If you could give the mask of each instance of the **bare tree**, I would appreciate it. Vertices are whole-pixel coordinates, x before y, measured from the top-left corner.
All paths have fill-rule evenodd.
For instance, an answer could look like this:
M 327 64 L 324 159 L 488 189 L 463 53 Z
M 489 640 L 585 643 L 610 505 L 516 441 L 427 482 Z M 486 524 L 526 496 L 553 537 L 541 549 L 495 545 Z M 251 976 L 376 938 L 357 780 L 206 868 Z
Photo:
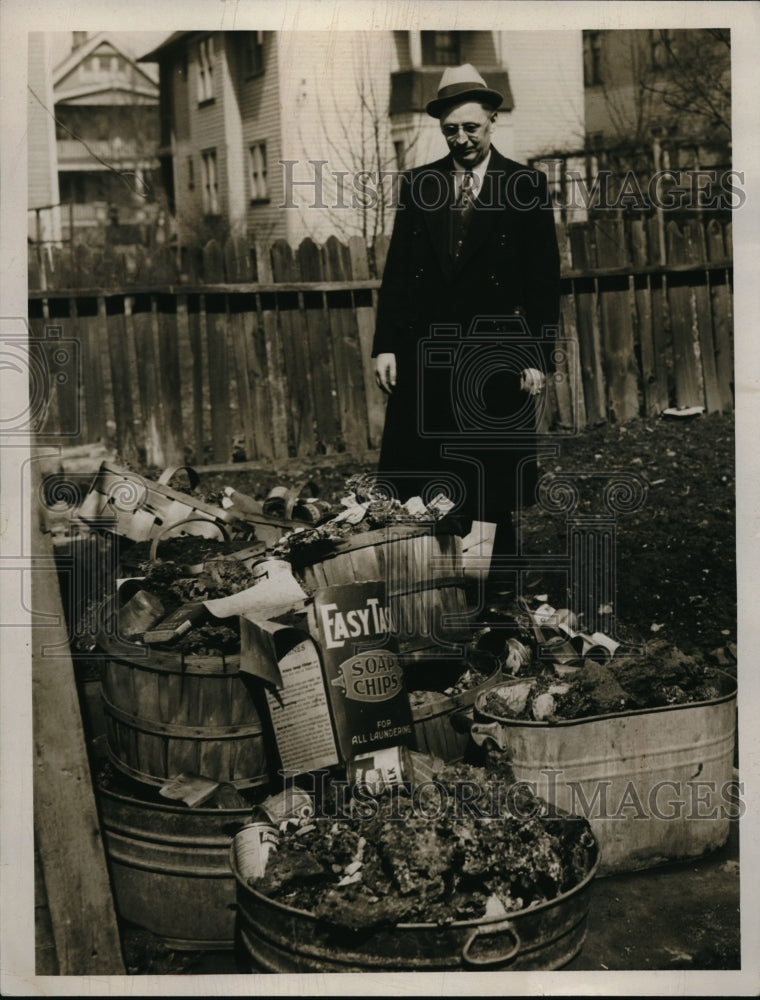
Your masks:
M 394 142 L 387 89 L 381 84 L 381 74 L 388 74 L 388 67 L 373 57 L 370 40 L 366 38 L 354 49 L 353 66 L 354 87 L 357 99 L 353 107 L 347 108 L 345 102 L 338 100 L 333 82 L 328 100 L 325 104 L 317 97 L 317 117 L 325 144 L 318 152 L 329 159 L 336 182 L 336 197 L 328 199 L 330 206 L 326 210 L 335 233 L 344 240 L 351 236 L 361 235 L 370 247 L 378 235 L 389 231 L 394 215 L 397 187 L 392 178 L 404 164 L 400 162 Z M 404 132 L 404 155 L 412 153 L 420 138 L 421 126 L 417 123 Z
M 731 122 L 730 31 L 721 29 L 630 31 L 620 38 L 608 37 L 611 47 L 602 66 L 602 93 L 610 129 L 618 145 L 646 145 L 654 133 L 712 142 L 725 142 L 730 135 Z
M 730 62 L 731 42 L 729 29 L 704 29 L 678 32 L 658 30 L 663 66 L 654 70 L 642 83 L 647 92 L 656 96 L 667 111 L 666 118 L 671 126 L 683 128 L 684 124 L 691 124 L 692 128 L 716 131 L 724 137 L 729 137 L 731 129 L 731 81 Z

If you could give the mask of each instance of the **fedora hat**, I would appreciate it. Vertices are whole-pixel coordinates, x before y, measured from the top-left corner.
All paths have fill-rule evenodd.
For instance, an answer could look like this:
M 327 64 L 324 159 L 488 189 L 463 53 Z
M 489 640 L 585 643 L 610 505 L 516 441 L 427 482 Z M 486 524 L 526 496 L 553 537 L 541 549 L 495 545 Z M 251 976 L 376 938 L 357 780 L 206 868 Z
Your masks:
M 469 99 L 483 102 L 494 109 L 499 108 L 504 98 L 499 92 L 489 89 L 479 72 L 469 63 L 454 67 L 447 67 L 442 76 L 437 93 L 437 98 L 429 102 L 426 107 L 427 114 L 435 118 L 440 118 L 445 109 L 454 103 L 460 103 Z

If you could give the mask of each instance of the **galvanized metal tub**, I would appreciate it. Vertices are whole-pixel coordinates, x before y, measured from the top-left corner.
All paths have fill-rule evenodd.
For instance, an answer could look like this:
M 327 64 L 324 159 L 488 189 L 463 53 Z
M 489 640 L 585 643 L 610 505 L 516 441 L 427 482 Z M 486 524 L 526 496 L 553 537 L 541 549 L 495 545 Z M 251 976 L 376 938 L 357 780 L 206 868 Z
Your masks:
M 738 803 L 733 771 L 736 707 L 736 681 L 718 670 L 722 694 L 713 700 L 543 723 L 503 718 L 485 711 L 486 692 L 477 698 L 472 736 L 493 735 L 508 754 L 516 781 L 530 783 L 536 794 L 560 810 L 587 818 L 601 848 L 599 876 L 648 868 L 670 862 L 699 857 L 726 844 L 732 819 L 738 818 Z M 524 683 L 525 678 L 506 680 L 502 686 Z
M 228 854 L 233 836 L 250 818 L 250 809 L 189 808 L 158 804 L 113 790 L 98 782 L 97 793 L 104 839 L 117 909 L 122 919 L 156 934 L 172 947 L 181 950 L 224 950 L 233 948 L 235 929 L 235 881 L 229 867 Z
M 273 901 L 248 885 L 237 868 L 232 850 L 229 861 L 237 883 L 238 932 L 242 949 L 250 961 L 252 971 L 283 973 L 392 972 L 552 970 L 561 968 L 580 952 L 585 938 L 591 887 L 598 863 L 596 858 L 582 881 L 572 890 L 548 902 L 499 917 L 455 922 L 445 925 L 430 923 L 400 923 L 391 927 L 351 935 L 308 912 Z

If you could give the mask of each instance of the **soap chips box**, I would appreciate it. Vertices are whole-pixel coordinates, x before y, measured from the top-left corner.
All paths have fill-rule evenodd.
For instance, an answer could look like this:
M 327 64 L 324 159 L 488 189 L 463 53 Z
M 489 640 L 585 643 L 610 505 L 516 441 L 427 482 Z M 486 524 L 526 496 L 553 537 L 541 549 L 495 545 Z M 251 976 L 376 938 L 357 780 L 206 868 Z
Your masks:
M 344 760 L 387 747 L 405 746 L 415 749 L 413 715 L 404 681 L 403 667 L 399 660 L 397 643 L 389 630 L 384 584 L 380 581 L 321 588 L 314 595 L 314 612 L 323 665 L 325 684 L 340 753 Z

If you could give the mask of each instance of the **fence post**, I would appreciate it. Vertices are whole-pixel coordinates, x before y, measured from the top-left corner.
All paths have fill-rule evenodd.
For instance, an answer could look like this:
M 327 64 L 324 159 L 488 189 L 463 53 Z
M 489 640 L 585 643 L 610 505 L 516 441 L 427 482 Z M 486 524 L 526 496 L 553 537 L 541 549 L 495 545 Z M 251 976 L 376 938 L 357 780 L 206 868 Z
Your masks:
M 288 397 L 286 401 L 290 419 L 289 440 L 294 454 L 299 456 L 310 454 L 314 443 L 314 408 L 306 342 L 306 328 L 300 313 L 302 303 L 296 293 L 283 291 L 277 294 L 277 317 L 286 377 L 286 385 Z M 284 240 L 277 240 L 273 245 L 271 253 L 273 277 L 276 283 L 296 282 L 301 276 L 290 245 Z
M 142 418 L 141 422 L 145 445 L 145 460 L 147 465 L 157 467 L 165 466 L 163 423 L 161 409 L 159 383 L 160 379 L 156 346 L 158 334 L 153 297 L 144 294 L 134 296 L 129 307 L 135 346 L 138 392 Z M 140 248 L 136 261 L 137 275 L 145 269 L 144 254 Z
M 687 264 L 691 257 L 686 234 L 673 219 L 667 226 L 668 261 L 671 268 L 668 273 L 668 297 L 672 334 L 674 375 L 677 407 L 703 406 L 704 402 L 699 355 L 700 349 L 695 333 L 696 320 L 693 311 L 692 291 L 686 273 L 673 270 L 673 266 Z
M 252 346 L 252 331 L 246 323 L 246 315 L 241 307 L 240 296 L 227 294 L 227 308 L 232 346 L 235 363 L 235 379 L 237 387 L 240 418 L 246 459 L 251 460 L 259 457 L 259 449 L 257 445 L 258 432 L 257 422 L 254 416 L 254 388 L 252 384 L 252 366 L 251 362 Z M 250 282 L 251 271 L 246 244 L 240 238 L 230 237 L 226 242 L 224 251 L 227 280 L 230 283 Z
M 123 460 L 131 464 L 137 460 L 137 447 L 134 432 L 134 415 L 132 393 L 131 367 L 128 346 L 124 298 L 110 297 L 103 304 L 108 343 L 113 399 L 116 442 L 117 448 Z M 123 288 L 125 281 L 125 271 L 123 258 L 109 253 L 104 261 L 115 288 Z
M 371 305 L 356 306 L 355 311 L 363 369 L 368 430 L 368 443 L 371 448 L 379 448 L 383 430 L 385 417 L 386 397 L 377 385 L 374 373 L 374 361 L 371 356 L 374 336 L 376 305 L 369 292 L 365 293 L 355 291 L 354 297 L 365 295 Z M 353 278 L 359 280 L 369 279 L 369 262 L 366 242 L 362 237 L 354 236 L 349 239 L 349 248 Z
M 698 276 L 693 288 L 695 315 L 698 332 L 705 399 L 706 412 L 710 413 L 722 411 L 722 401 L 717 377 L 712 315 L 709 284 L 709 268 L 705 268 Z M 689 221 L 689 243 L 690 257 L 694 263 L 706 264 L 708 259 L 707 255 L 706 236 L 701 217 Z
M 731 303 L 728 268 L 724 269 L 709 269 L 708 274 L 710 293 L 710 304 L 713 319 L 716 373 L 722 409 L 729 412 L 733 407 L 734 364 L 733 357 Z M 727 255 L 724 244 L 723 229 L 718 219 L 713 219 L 708 223 L 706 232 L 708 260 L 712 262 L 725 262 Z
M 212 447 L 212 459 L 217 462 L 230 462 L 232 455 L 232 436 L 230 428 L 230 376 L 228 363 L 226 299 L 221 295 L 205 293 L 203 297 L 205 312 Z M 222 284 L 224 278 L 222 251 L 214 239 L 208 241 L 203 250 L 204 284 Z
M 608 392 L 607 403 L 609 410 L 617 422 L 624 423 L 638 416 L 640 411 L 638 392 L 638 371 L 634 349 L 630 294 L 630 279 L 627 275 L 600 278 L 601 296 L 602 340 L 604 347 L 604 364 Z M 629 262 L 623 226 L 619 221 L 597 222 L 595 228 L 598 259 L 610 267 L 625 267 Z
M 633 282 L 636 311 L 636 323 L 641 356 L 641 370 L 645 416 L 655 416 L 668 406 L 668 395 L 667 372 L 661 334 L 662 321 L 661 310 L 661 278 L 657 275 L 649 273 L 634 276 Z M 635 266 L 644 267 L 651 263 L 654 246 L 651 242 L 652 233 L 644 219 L 633 219 L 630 225 L 632 257 Z M 655 231 L 654 238 L 659 239 Z
M 605 382 L 602 360 L 598 310 L 598 295 L 597 280 L 592 277 L 574 277 L 572 281 L 573 295 L 575 301 L 580 360 L 587 423 L 593 425 L 606 421 Z M 574 271 L 592 268 L 595 264 L 595 247 L 593 243 L 593 231 L 589 224 L 574 224 L 567 227 L 572 251 Z
M 357 321 L 353 311 L 353 304 L 350 291 L 344 293 L 332 292 L 329 307 L 330 323 L 333 334 L 333 353 L 336 375 L 339 413 L 343 440 L 348 451 L 353 454 L 360 454 L 368 449 L 369 435 L 366 416 L 366 395 Z M 351 280 L 351 260 L 348 248 L 332 235 L 323 246 L 326 274 L 328 280 L 344 282 Z
M 183 398 L 179 357 L 177 301 L 176 296 L 158 293 L 153 298 L 158 320 L 158 339 L 157 343 L 160 378 L 159 384 L 161 396 L 162 425 L 165 458 L 168 464 L 181 464 L 185 461 L 182 410 Z M 171 285 L 177 281 L 177 265 L 173 254 L 168 248 L 158 247 L 152 253 L 151 268 L 154 283 L 164 286 Z
M 316 292 L 304 294 L 305 318 L 308 330 L 308 345 L 314 396 L 317 448 L 328 453 L 336 452 L 340 444 L 341 436 L 337 405 L 338 389 L 336 382 L 332 339 L 327 307 L 327 292 Z M 299 246 L 296 255 L 300 268 L 301 278 L 305 281 L 324 282 L 324 268 L 320 247 L 310 238 L 305 238 Z

